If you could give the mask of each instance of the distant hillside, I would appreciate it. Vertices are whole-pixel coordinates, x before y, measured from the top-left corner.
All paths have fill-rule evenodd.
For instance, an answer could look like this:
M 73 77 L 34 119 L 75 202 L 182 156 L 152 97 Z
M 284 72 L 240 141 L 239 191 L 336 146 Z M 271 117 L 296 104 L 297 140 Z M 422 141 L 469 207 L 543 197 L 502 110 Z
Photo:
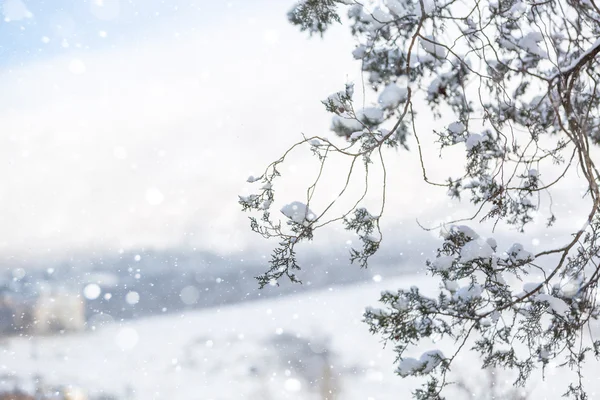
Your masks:
M 185 309 L 196 309 L 309 291 L 335 284 L 340 285 L 400 275 L 412 271 L 398 259 L 378 260 L 368 269 L 362 269 L 355 265 L 349 265 L 345 253 L 339 256 L 314 254 L 301 262 L 304 269 L 299 275 L 304 284 L 292 284 L 284 280 L 279 287 L 267 287 L 260 290 L 254 277 L 266 269 L 266 261 L 249 261 L 236 257 L 222 257 L 214 254 L 172 250 L 168 251 L 133 251 L 116 254 L 74 257 L 46 263 L 5 265 L 4 282 L 15 291 L 28 296 L 34 295 L 41 285 L 64 286 L 74 293 L 85 294 L 87 319 L 113 320 L 128 319 L 144 316 L 169 313 Z

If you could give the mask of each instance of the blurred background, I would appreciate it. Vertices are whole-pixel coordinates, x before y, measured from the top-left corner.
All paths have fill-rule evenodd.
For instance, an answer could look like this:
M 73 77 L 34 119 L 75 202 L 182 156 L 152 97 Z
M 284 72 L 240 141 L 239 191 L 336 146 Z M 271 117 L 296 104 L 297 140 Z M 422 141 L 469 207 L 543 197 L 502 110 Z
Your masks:
M 303 285 L 287 284 L 260 290 L 254 277 L 265 270 L 273 244 L 251 234 L 246 215 L 240 212 L 237 195 L 249 192 L 245 181 L 305 135 L 328 135 L 329 117 L 320 101 L 350 81 L 360 82 L 360 65 L 352 59 L 353 41 L 345 27 L 336 26 L 323 38 L 309 38 L 287 23 L 286 13 L 295 2 L 286 0 L 211 1 L 207 0 L 0 0 L 0 399 L 347 399 L 375 400 L 406 397 L 415 383 L 393 375 L 394 354 L 361 321 L 364 307 L 377 301 L 380 291 L 423 282 L 422 268 L 438 242 L 437 233 L 421 230 L 414 218 L 429 225 L 465 215 L 465 209 L 445 199 L 443 192 L 424 185 L 415 170 L 416 154 L 402 151 L 389 159 L 390 180 L 402 179 L 403 185 L 390 188 L 384 233 L 387 243 L 367 270 L 348 264 L 348 250 L 354 239 L 335 226 L 301 251 Z M 502 375 L 479 371 L 481 379 L 457 386 L 456 398 L 486 398 L 494 384 L 505 398 L 523 398 L 529 392 L 507 390 Z M 285 204 L 304 191 L 309 151 L 292 156 L 279 196 Z M 572 212 L 567 196 L 554 198 L 555 213 Z M 333 183 L 323 194 L 325 201 L 340 191 Z M 552 241 L 540 235 L 529 244 L 534 247 Z M 465 362 L 464 376 L 472 374 Z

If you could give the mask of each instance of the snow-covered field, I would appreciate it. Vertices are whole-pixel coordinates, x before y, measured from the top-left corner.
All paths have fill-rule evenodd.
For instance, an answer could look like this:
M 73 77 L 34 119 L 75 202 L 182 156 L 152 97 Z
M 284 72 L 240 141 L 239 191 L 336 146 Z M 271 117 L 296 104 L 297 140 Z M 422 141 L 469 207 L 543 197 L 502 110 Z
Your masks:
M 421 276 L 406 276 L 391 280 L 322 290 L 283 298 L 244 303 L 174 315 L 155 317 L 100 326 L 87 333 L 35 338 L 13 338 L 2 343 L 0 374 L 6 377 L 18 377 L 24 385 L 37 374 L 42 374 L 46 383 L 71 384 L 85 388 L 94 396 L 103 392 L 118 395 L 120 399 L 173 399 L 206 400 L 253 399 L 324 399 L 322 392 L 332 390 L 335 395 L 328 398 L 356 400 L 407 399 L 414 382 L 396 377 L 393 372 L 394 353 L 391 348 L 384 349 L 378 337 L 371 336 L 361 318 L 365 305 L 375 305 L 381 290 L 422 284 L 428 278 Z M 554 370 L 548 369 L 546 383 L 533 383 L 534 399 L 559 398 L 570 378 L 569 374 L 554 375 Z M 458 360 L 457 372 L 478 391 L 486 377 L 485 373 L 465 366 L 475 364 Z M 589 374 L 594 382 L 597 374 Z M 468 398 L 455 395 L 454 399 Z

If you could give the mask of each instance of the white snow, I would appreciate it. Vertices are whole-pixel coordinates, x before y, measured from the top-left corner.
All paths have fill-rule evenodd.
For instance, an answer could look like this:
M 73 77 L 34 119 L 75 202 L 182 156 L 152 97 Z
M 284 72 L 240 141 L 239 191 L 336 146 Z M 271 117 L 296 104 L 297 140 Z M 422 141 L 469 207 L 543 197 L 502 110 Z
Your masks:
M 126 389 L 130 387 L 136 399 L 153 400 L 166 399 L 246 399 L 309 400 L 317 398 L 317 393 L 309 391 L 310 382 L 294 371 L 286 372 L 288 361 L 301 359 L 304 367 L 316 373 L 315 378 L 318 382 L 322 374 L 314 360 L 323 360 L 314 344 L 321 338 L 332 338 L 326 349 L 337 357 L 331 360 L 337 379 L 336 386 L 341 389 L 338 398 L 348 400 L 409 398 L 417 383 L 394 376 L 394 355 L 391 345 L 384 349 L 379 336 L 371 334 L 361 320 L 366 298 L 375 301 L 383 288 L 406 288 L 413 284 L 425 291 L 436 291 L 434 280 L 422 275 L 405 275 L 382 284 L 369 283 L 264 300 L 123 322 L 99 324 L 93 332 L 38 337 L 34 340 L 28 337 L 6 338 L 0 351 L 5 377 L 14 377 L 25 384 L 43 371 L 46 382 L 53 384 L 71 384 L 87 389 L 91 398 L 112 392 L 119 398 L 127 398 Z M 551 398 L 571 382 L 572 375 L 558 368 L 548 370 L 546 382 L 538 375 L 533 375 L 531 384 L 539 398 Z M 453 364 L 462 376 L 481 377 L 480 360 L 466 351 Z M 428 373 L 438 364 L 436 354 L 443 358 L 441 351 L 425 352 L 418 360 L 402 362 L 404 372 L 409 373 L 416 367 L 423 367 Z M 307 354 L 292 341 L 279 346 L 272 343 L 274 337 L 283 337 L 287 333 L 290 339 L 298 339 L 311 344 Z M 444 353 L 453 352 L 456 345 L 439 343 L 439 348 Z M 468 398 L 461 392 L 448 392 L 448 398 L 459 400 Z M 599 385 L 592 378 L 588 389 L 598 391 Z M 291 392 L 285 388 L 296 390 L 299 382 L 287 382 L 290 378 L 301 382 L 300 392 Z M 500 313 L 490 315 L 491 324 L 499 320 Z M 400 302 L 396 308 L 403 309 L 407 305 Z M 586 370 L 593 375 L 593 364 Z
M 407 310 L 409 305 L 408 301 L 403 298 L 399 298 L 399 299 L 395 301 L 392 305 L 393 308 L 399 311 L 405 311 Z
M 549 351 L 550 350 L 544 349 L 543 348 L 540 352 L 539 357 L 540 355 L 540 359 L 544 360 L 548 360 L 549 359 L 551 355 Z
M 377 125 L 384 121 L 384 114 L 382 109 L 374 107 L 368 107 L 356 113 L 356 118 L 344 117 L 345 116 L 333 115 L 332 122 L 330 129 L 340 136 L 348 136 L 353 133 L 364 130 L 363 124 L 370 125 Z
M 461 122 L 459 121 L 451 123 L 448 127 L 448 129 L 451 133 L 456 134 L 462 134 L 466 129 L 465 125 Z
M 561 292 L 564 297 L 571 298 L 575 297 L 579 291 L 580 285 L 580 284 L 574 281 L 570 281 L 560 287 Z
M 433 38 L 427 38 L 431 40 L 431 41 L 420 39 L 420 44 L 423 49 L 430 54 L 440 59 L 445 59 L 447 55 L 447 49 L 443 46 L 430 41 L 437 42 L 437 40 Z
M 535 296 L 536 301 L 541 302 L 546 302 L 549 304 L 549 308 L 555 312 L 555 313 L 564 317 L 568 314 L 570 308 L 563 300 L 548 294 L 541 293 Z
M 439 92 L 439 90 L 443 82 L 442 81 L 440 77 L 438 76 L 431 82 L 428 88 L 428 93 L 429 95 L 433 95 Z
M 460 288 L 454 293 L 453 299 L 466 301 L 474 299 L 479 297 L 483 294 L 483 289 L 481 285 L 477 284 L 470 284 Z
M 452 256 L 441 256 L 437 258 L 432 262 L 432 268 L 438 271 L 445 271 L 451 268 L 452 264 L 456 257 Z
M 397 0 L 386 0 L 385 3 L 386 6 L 391 12 L 399 17 L 403 17 L 407 12 L 408 11 L 405 6 L 401 1 Z
M 430 16 L 435 9 L 435 0 L 423 0 L 424 7 L 423 12 L 423 13 Z
M 378 28 L 382 26 L 382 23 L 387 23 L 393 21 L 394 17 L 388 12 L 384 10 L 377 6 L 373 10 L 371 14 L 372 15 L 373 23 L 377 25 L 375 26 Z
M 398 107 L 400 103 L 407 101 L 408 90 L 405 88 L 401 88 L 393 83 L 387 85 L 379 96 L 378 101 L 382 108 L 387 109 L 394 109 Z
M 600 38 L 596 40 L 596 41 L 588 50 L 575 59 L 568 65 L 564 67 L 561 68 L 561 71 L 568 71 L 572 69 L 584 58 L 588 56 L 592 52 L 596 50 L 600 45 Z M 557 72 L 555 75 L 550 78 L 553 79 L 559 74 Z
M 359 45 L 353 50 L 352 54 L 354 58 L 358 60 L 362 59 L 365 55 L 367 50 L 367 47 L 364 45 Z
M 301 223 L 313 221 L 317 216 L 308 208 L 306 204 L 298 201 L 295 201 L 282 207 L 281 211 L 285 216 L 289 218 L 293 221 L 297 223 Z
M 390 310 L 378 308 L 371 307 L 367 307 L 366 306 L 365 311 L 377 316 L 381 317 L 385 317 L 391 315 L 391 314 Z
M 523 288 L 524 294 L 534 292 L 536 289 L 541 293 L 545 293 L 545 288 L 543 284 L 538 290 L 537 288 L 540 286 L 541 282 L 528 282 L 523 284 Z
M 331 130 L 338 134 L 338 135 L 343 136 L 348 132 L 354 132 L 362 130 L 363 126 L 360 121 L 353 118 L 346 118 L 336 115 L 334 115 L 332 119 Z
M 453 293 L 457 292 L 460 288 L 460 286 L 458 282 L 457 281 L 447 280 L 445 281 L 444 282 L 444 287 L 449 291 Z
M 353 140 L 355 140 L 361 137 L 365 132 L 363 131 L 356 131 L 350 135 L 350 139 Z
M 516 1 L 509 11 L 510 14 L 512 14 L 513 18 L 517 19 L 521 17 L 527 10 L 527 6 L 524 2 L 520 1 Z
M 264 210 L 268 210 L 270 207 L 272 203 L 272 201 L 270 200 L 265 200 L 261 205 L 261 209 Z
M 471 150 L 478 145 L 487 140 L 487 136 L 482 135 L 477 133 L 471 133 L 467 138 L 466 143 L 465 141 L 467 150 Z
M 468 237 L 475 239 L 479 238 L 479 235 L 471 228 L 465 225 L 457 225 L 452 227 L 453 230 L 459 233 L 462 233 Z
M 120 398 L 133 398 L 124 394 L 128 386 L 135 391 L 134 399 L 154 400 L 169 399 L 246 399 L 309 400 L 317 398 L 325 357 L 333 365 L 340 398 L 349 400 L 386 399 L 393 393 L 409 394 L 412 389 L 408 383 L 394 374 L 394 351 L 390 348 L 384 349 L 378 337 L 371 335 L 362 320 L 365 298 L 375 301 L 383 287 L 399 287 L 407 282 L 395 279 L 384 285 L 372 283 L 337 288 L 333 293 L 327 290 L 209 309 L 192 311 L 131 321 L 99 325 L 94 331 L 77 334 L 40 337 L 35 340 L 25 337 L 8 338 L 0 350 L 4 366 L 3 376 L 17 376 L 22 383 L 32 379 L 42 370 L 46 382 L 54 384 L 73 384 L 88 390 L 91 398 L 97 398 L 103 393 L 115 393 Z M 290 367 L 289 361 L 301 360 L 300 370 L 307 370 L 307 377 Z M 407 279 L 422 286 L 423 277 L 412 276 Z M 424 358 L 428 365 L 435 364 Z
M 338 92 L 328 96 L 325 102 L 327 104 L 331 103 L 341 112 L 345 111 L 345 108 L 344 103 L 342 99 L 346 96 L 346 92 L 344 91 L 340 91 Z
M 370 108 L 365 108 L 362 112 L 362 116 L 372 123 L 375 124 L 381 123 L 384 119 L 384 115 L 382 110 L 378 108 L 374 107 L 368 107 Z M 359 117 L 359 119 L 361 119 L 362 120 L 363 119 Z
M 540 47 L 538 43 L 543 41 L 544 39 L 543 35 L 539 32 L 530 32 L 523 37 L 518 41 L 518 46 L 522 49 L 530 53 L 538 56 L 542 58 L 547 58 L 547 52 Z
M 443 353 L 439 350 L 431 350 L 422 354 L 419 360 L 409 357 L 403 358 L 400 362 L 397 369 L 398 374 L 404 377 L 417 373 L 426 374 L 430 373 L 444 358 Z
M 510 258 L 514 262 L 521 262 L 535 259 L 534 258 L 534 254 L 530 252 L 525 250 L 524 249 L 523 245 L 519 243 L 514 243 L 507 252 Z
M 464 263 L 477 259 L 482 258 L 484 259 L 489 258 L 494 254 L 494 250 L 492 248 L 489 243 L 481 238 L 479 238 L 468 242 L 461 248 L 460 255 L 460 261 Z
M 486 239 L 486 243 L 495 251 L 497 247 L 497 242 L 493 237 L 492 239 L 491 237 Z

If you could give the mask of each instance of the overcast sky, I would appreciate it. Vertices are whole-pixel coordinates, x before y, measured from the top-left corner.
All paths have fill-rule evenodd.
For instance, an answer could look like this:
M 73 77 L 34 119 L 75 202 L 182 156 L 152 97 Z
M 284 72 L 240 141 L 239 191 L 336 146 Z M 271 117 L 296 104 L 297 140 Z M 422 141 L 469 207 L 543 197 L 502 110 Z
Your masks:
M 346 35 L 330 35 L 328 42 L 309 41 L 287 24 L 285 13 L 292 3 L 284 1 L 218 2 L 204 0 L 195 2 L 121 1 L 114 0 L 36 2 L 2 1 L 5 21 L 0 22 L 0 118 L 3 128 L 0 137 L 0 181 L 0 243 L 4 254 L 25 251 L 33 254 L 87 248 L 165 247 L 186 244 L 222 251 L 245 247 L 245 216 L 240 213 L 236 199 L 253 167 L 261 167 L 304 131 L 325 130 L 328 121 L 317 100 L 344 83 L 352 43 Z
M 354 43 L 345 28 L 335 28 L 323 39 L 309 39 L 287 23 L 285 14 L 294 2 L 285 0 L 219 1 L 98 0 L 66 1 L 0 0 L 5 18 L 0 24 L 0 217 L 0 254 L 36 256 L 76 251 L 184 247 L 227 253 L 237 251 L 264 251 L 266 244 L 248 233 L 246 216 L 239 212 L 236 195 L 248 189 L 244 181 L 304 134 L 328 135 L 329 118 L 319 100 L 340 89 L 347 80 L 358 80 L 359 65 L 350 58 Z M 412 237 L 432 237 L 418 229 L 414 218 L 423 217 L 432 222 L 460 214 L 439 190 L 421 184 L 415 154 L 402 153 L 390 159 L 390 180 L 406 184 L 393 186 L 388 201 L 388 230 L 403 245 Z M 306 175 L 305 163 L 312 158 L 307 153 L 292 161 L 287 171 L 292 179 L 278 194 L 280 201 L 292 202 Z M 324 203 L 340 189 L 328 183 Z M 448 171 L 432 171 L 444 180 Z

